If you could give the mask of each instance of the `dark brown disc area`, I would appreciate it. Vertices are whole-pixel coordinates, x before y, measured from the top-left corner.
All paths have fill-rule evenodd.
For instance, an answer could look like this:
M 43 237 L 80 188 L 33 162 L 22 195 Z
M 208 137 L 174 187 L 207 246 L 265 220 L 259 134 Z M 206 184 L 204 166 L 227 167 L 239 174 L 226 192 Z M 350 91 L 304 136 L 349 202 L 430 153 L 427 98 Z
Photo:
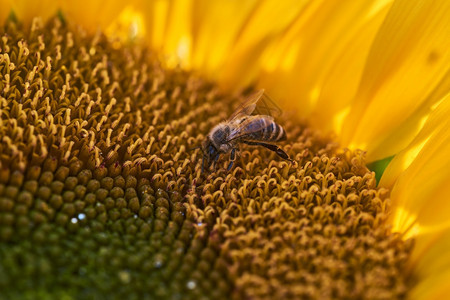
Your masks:
M 201 174 L 201 150 L 189 150 L 199 145 L 212 127 L 229 116 L 244 98 L 226 95 L 213 84 L 187 71 L 166 69 L 154 54 L 139 45 L 115 47 L 102 35 L 91 36 L 69 29 L 57 19 L 43 25 L 36 21 L 30 29 L 9 21 L 0 32 L 0 288 L 6 299 L 40 298 L 113 299 L 393 299 L 405 297 L 408 286 L 404 269 L 412 244 L 391 233 L 386 222 L 390 191 L 376 187 L 374 175 L 365 167 L 362 153 L 342 150 L 328 138 L 287 116 L 277 121 L 286 129 L 288 140 L 280 145 L 296 162 L 291 164 L 263 148 L 243 146 L 232 170 L 226 173 L 227 156 L 222 157 L 217 170 Z

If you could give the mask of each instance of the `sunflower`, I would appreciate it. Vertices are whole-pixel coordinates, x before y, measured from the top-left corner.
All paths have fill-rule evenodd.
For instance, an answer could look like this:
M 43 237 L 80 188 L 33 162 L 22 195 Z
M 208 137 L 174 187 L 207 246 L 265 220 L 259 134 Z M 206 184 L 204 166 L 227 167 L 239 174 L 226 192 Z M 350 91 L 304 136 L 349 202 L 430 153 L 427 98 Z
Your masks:
M 450 86 L 450 3 L 446 1 L 371 0 L 367 1 L 218 1 L 168 0 L 117 2 L 42 1 L 1 1 L 0 82 L 0 294 L 3 299 L 68 298 L 270 299 L 275 297 L 317 299 L 377 298 L 443 299 L 448 294 L 450 222 L 446 179 L 450 178 L 449 140 Z M 286 113 L 280 121 L 289 136 L 286 144 L 281 145 L 295 161 L 291 164 L 260 148 L 242 147 L 234 168 L 228 172 L 223 167 L 201 173 L 201 152 L 192 149 L 201 144 L 211 127 L 227 117 L 251 90 L 264 88 Z

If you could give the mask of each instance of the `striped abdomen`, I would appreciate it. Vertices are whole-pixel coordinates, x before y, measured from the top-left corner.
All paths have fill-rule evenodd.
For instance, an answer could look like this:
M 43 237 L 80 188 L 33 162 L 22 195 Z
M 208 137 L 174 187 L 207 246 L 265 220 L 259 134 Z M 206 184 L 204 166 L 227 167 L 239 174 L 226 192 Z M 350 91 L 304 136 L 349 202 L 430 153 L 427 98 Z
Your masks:
M 284 129 L 278 124 L 274 121 L 272 117 L 263 115 L 258 115 L 249 117 L 242 121 L 240 128 L 240 133 L 238 138 L 242 140 L 264 141 L 271 142 L 275 142 L 286 139 L 286 135 Z

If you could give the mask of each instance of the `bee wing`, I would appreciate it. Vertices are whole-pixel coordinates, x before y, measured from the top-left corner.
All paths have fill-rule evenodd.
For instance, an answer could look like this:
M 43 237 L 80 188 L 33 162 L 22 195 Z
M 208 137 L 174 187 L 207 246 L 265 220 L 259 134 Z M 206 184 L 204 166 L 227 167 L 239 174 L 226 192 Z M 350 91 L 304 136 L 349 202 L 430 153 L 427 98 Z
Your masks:
M 230 121 L 254 114 L 261 115 L 277 116 L 281 114 L 281 110 L 274 102 L 265 92 L 264 89 L 262 89 L 255 92 L 248 97 L 236 110 L 229 118 L 228 121 Z
M 251 135 L 253 133 L 258 132 L 262 130 L 274 121 L 273 117 L 265 115 L 260 117 L 256 117 L 248 118 L 244 120 L 232 128 L 230 134 L 228 135 L 227 142 L 229 142 L 236 139 L 241 138 L 247 135 Z
M 277 117 L 281 115 L 282 111 L 278 105 L 272 100 L 266 92 L 265 94 L 263 89 L 263 93 L 259 100 L 256 104 L 255 110 L 254 110 L 253 114 L 262 115 L 266 115 L 274 117 Z

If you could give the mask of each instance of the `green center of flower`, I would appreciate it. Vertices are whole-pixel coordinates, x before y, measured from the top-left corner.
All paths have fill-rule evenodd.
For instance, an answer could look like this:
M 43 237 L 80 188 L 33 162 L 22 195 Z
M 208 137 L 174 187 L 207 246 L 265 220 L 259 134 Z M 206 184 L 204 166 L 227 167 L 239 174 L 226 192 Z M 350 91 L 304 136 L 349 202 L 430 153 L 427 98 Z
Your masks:
M 31 29 L 22 30 L 16 23 L 8 23 L 1 34 L 0 49 L 0 241 L 0 289 L 9 298 L 64 296 L 93 298 L 98 297 L 197 299 L 322 298 L 397 298 L 405 295 L 408 286 L 404 267 L 412 245 L 389 231 L 386 221 L 388 206 L 388 190 L 375 188 L 375 177 L 364 165 L 362 154 L 343 151 L 318 133 L 290 120 L 280 120 L 289 138 L 283 147 L 296 162 L 292 165 L 265 149 L 243 146 L 231 172 L 226 172 L 227 156 L 221 160 L 217 170 L 201 175 L 201 151 L 188 149 L 198 146 L 212 127 L 229 115 L 240 100 L 220 93 L 216 86 L 182 70 L 166 70 L 155 56 L 139 46 L 114 47 L 102 36 L 87 37 L 79 32 L 72 32 L 55 19 L 45 26 L 34 23 Z

